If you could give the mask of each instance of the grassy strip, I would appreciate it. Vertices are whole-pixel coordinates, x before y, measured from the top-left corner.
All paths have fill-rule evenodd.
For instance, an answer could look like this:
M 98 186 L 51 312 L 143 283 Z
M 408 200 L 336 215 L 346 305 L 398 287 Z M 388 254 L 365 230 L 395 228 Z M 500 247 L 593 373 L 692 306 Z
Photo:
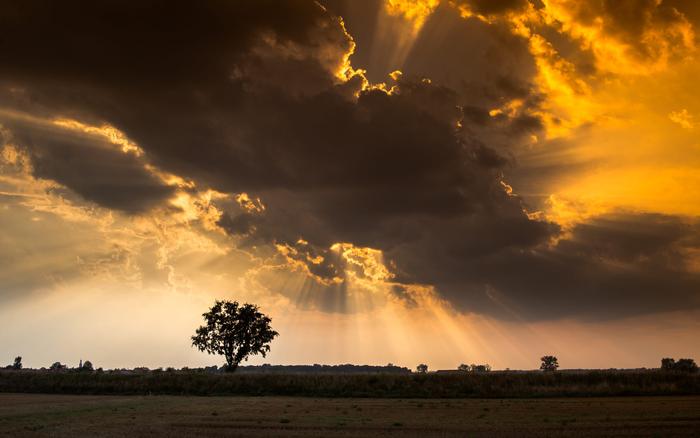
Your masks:
M 355 375 L 285 374 L 236 374 L 208 373 L 192 371 L 150 372 L 127 374 L 116 372 L 94 372 L 21 370 L 23 371 L 0 371 L 0 392 L 52 393 L 57 394 L 112 394 L 135 395 L 158 394 L 183 395 L 218 395 L 340 397 L 407 398 L 460 398 L 467 397 L 490 398 L 508 398 L 580 396 L 665 395 L 700 394 L 700 374 L 653 371 L 626 372 L 614 371 L 590 371 L 574 373 L 558 372 L 549 373 L 537 372 L 495 372 L 479 374 L 431 374 L 419 375 L 365 374 Z

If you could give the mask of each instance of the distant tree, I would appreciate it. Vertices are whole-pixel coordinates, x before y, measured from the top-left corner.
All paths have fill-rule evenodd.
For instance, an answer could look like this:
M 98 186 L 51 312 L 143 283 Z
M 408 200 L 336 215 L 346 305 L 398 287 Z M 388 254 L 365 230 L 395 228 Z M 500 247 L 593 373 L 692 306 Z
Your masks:
M 88 360 L 86 360 L 83 364 L 82 362 L 82 367 L 79 369 L 82 371 L 87 371 L 91 372 L 94 371 L 94 368 L 92 363 Z
M 11 369 L 18 370 L 22 369 L 23 365 L 22 364 L 22 358 L 21 356 L 17 356 L 14 360 L 14 362 Z
M 688 372 L 693 373 L 698 371 L 698 366 L 693 359 L 687 358 L 682 358 L 677 361 L 671 358 L 663 358 L 661 362 L 661 369 L 667 371 L 675 371 Z
M 259 311 L 258 306 L 251 304 L 240 305 L 235 301 L 217 301 L 214 306 L 207 312 L 203 314 L 206 324 L 198 328 L 192 338 L 192 345 L 204 352 L 223 355 L 226 361 L 226 370 L 232 372 L 236 370 L 241 361 L 245 360 L 248 356 L 260 354 L 264 357 L 270 350 L 269 343 L 279 334 L 270 327 L 271 319 Z
M 53 371 L 55 371 L 62 370 L 66 368 L 66 365 L 61 364 L 60 362 L 54 362 L 50 367 L 49 369 Z
M 675 360 L 672 358 L 662 358 L 661 363 L 661 369 L 664 370 L 673 370 L 675 366 Z
M 675 368 L 676 370 L 685 372 L 689 372 L 693 373 L 698 371 L 698 366 L 693 359 L 687 358 L 681 358 L 676 361 Z
M 489 364 L 485 364 L 481 365 L 472 364 L 471 367 L 471 371 L 474 372 L 481 373 L 485 372 L 489 372 L 491 371 L 491 367 Z
M 458 371 L 465 372 L 470 372 L 471 370 L 471 366 L 466 364 L 460 364 L 457 368 Z
M 556 371 L 559 367 L 558 360 L 555 356 L 547 355 L 542 357 L 541 358 L 541 364 L 540 369 L 544 371 Z
M 428 365 L 424 364 L 420 364 L 416 367 L 416 371 L 419 373 L 423 374 L 427 373 L 428 369 Z

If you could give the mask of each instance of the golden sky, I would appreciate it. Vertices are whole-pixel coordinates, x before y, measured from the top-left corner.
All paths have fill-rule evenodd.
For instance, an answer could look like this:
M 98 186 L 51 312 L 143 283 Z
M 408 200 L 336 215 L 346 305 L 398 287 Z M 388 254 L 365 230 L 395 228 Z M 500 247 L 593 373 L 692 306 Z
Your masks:
M 251 363 L 362 363 L 453 368 L 462 363 L 489 363 L 496 368 L 536 368 L 541 354 L 556 354 L 564 368 L 657 366 L 661 357 L 697 357 L 700 307 L 700 69 L 698 46 L 700 7 L 692 0 L 474 0 L 372 1 L 328 0 L 319 2 L 244 2 L 210 8 L 191 5 L 82 5 L 70 1 L 47 9 L 31 1 L 0 5 L 0 41 L 10 41 L 0 72 L 0 267 L 0 348 L 7 362 L 21 354 L 29 367 L 88 359 L 102 367 L 209 365 L 219 360 L 190 349 L 189 337 L 215 298 L 258 303 L 280 333 L 269 357 Z

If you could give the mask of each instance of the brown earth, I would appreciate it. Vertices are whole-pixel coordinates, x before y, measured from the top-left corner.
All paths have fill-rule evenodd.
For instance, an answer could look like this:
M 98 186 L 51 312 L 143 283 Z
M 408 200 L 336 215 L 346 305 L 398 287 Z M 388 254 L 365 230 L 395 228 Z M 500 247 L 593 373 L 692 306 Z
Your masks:
M 364 437 L 372 436 L 435 437 L 489 436 L 494 437 L 579 436 L 648 436 L 653 437 L 700 436 L 700 396 L 668 397 L 505 399 L 332 399 L 277 397 L 195 397 L 173 396 L 91 396 L 24 394 L 0 394 L 0 436 L 17 437 L 181 437 L 185 436 L 238 437 Z

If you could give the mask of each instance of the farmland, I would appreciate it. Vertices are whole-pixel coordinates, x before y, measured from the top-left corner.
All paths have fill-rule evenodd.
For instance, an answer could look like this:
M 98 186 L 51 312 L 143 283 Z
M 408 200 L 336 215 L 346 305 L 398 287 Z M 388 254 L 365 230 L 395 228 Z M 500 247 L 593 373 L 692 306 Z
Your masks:
M 351 437 L 374 436 L 432 437 L 482 436 L 521 437 L 552 436 L 696 436 L 700 428 L 700 396 L 665 397 L 548 398 L 544 399 L 407 399 L 272 397 L 113 396 L 20 394 L 0 394 L 0 436 L 36 437 L 47 436 L 57 437 L 88 436 L 103 437 L 192 436 L 265 437 L 271 436 L 300 437 Z
M 378 398 L 536 398 L 545 397 L 675 395 L 700 395 L 700 374 L 654 370 L 596 370 L 544 372 L 518 372 L 398 374 L 326 374 L 210 373 L 192 370 L 182 371 L 103 371 L 85 372 L 73 370 L 54 371 L 42 370 L 1 370 L 0 375 L 0 393 L 42 393 L 96 395 L 184 395 L 213 396 L 217 395 L 256 396 L 355 397 Z

